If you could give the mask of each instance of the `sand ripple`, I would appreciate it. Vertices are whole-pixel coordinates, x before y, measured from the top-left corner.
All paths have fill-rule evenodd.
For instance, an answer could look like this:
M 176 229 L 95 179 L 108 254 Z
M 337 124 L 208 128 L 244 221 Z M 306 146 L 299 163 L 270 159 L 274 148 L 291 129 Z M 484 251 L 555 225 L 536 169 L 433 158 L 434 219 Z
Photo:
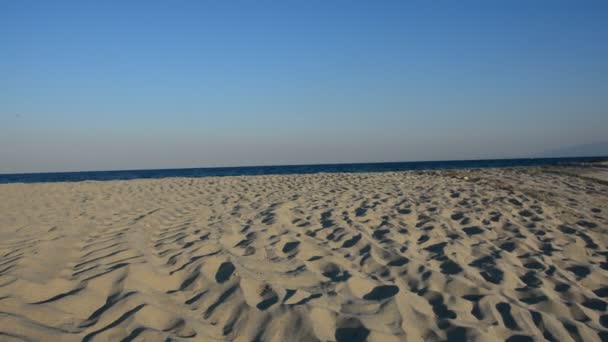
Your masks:
M 95 182 L 0 185 L 0 340 L 17 341 L 165 341 L 252 340 L 269 341 L 430 341 L 434 340 L 527 341 L 608 341 L 608 319 L 606 297 L 608 293 L 608 185 L 602 181 L 558 170 L 527 169 L 359 174 L 332 174 Z

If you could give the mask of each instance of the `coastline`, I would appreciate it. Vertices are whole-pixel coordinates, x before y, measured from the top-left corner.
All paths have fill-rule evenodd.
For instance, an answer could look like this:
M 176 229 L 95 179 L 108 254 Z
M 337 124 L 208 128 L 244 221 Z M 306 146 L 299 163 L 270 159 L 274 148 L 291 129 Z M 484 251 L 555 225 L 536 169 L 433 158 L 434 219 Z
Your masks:
M 310 164 L 219 167 L 170 169 L 155 169 L 92 171 L 28 173 L 0 174 L 0 184 L 15 183 L 34 183 L 57 182 L 88 181 L 97 180 L 102 181 L 144 179 L 157 179 L 181 177 L 192 177 L 196 178 L 205 177 L 248 176 L 271 175 L 299 175 L 323 173 L 359 173 L 382 172 L 480 169 L 493 168 L 522 167 L 572 166 L 587 167 L 600 164 L 604 162 L 608 163 L 608 156 L 597 156 L 593 157 L 534 158 L 504 159 L 459 160 L 363 163 L 329 164 Z

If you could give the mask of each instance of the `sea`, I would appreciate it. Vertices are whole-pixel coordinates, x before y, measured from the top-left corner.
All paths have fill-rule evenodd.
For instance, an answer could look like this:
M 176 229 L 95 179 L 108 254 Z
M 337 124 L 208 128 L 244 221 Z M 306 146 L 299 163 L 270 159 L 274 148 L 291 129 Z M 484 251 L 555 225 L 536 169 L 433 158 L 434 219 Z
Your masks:
M 541 158 L 511 159 L 461 160 L 439 161 L 391 162 L 373 163 L 327 164 L 299 165 L 253 166 L 167 169 L 123 170 L 107 171 L 58 172 L 44 173 L 0 174 L 0 184 L 9 183 L 67 182 L 86 181 L 99 181 L 145 179 L 157 179 L 171 177 L 199 177 L 271 175 L 307 174 L 322 173 L 346 173 L 385 172 L 419 170 L 467 169 L 509 167 L 572 165 L 578 165 L 595 162 L 608 161 L 608 156 L 596 157 Z

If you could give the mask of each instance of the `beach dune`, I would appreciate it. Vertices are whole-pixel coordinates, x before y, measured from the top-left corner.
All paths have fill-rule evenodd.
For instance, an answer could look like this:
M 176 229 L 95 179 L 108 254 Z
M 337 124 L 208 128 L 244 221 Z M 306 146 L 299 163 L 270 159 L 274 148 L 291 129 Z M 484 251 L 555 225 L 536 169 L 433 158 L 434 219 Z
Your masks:
M 589 176 L 572 168 L 533 168 L 304 175 L 222 177 L 0 185 L 0 341 L 182 341 L 465 341 L 608 341 L 607 299 L 608 293 L 608 186 L 605 169 L 599 167 Z

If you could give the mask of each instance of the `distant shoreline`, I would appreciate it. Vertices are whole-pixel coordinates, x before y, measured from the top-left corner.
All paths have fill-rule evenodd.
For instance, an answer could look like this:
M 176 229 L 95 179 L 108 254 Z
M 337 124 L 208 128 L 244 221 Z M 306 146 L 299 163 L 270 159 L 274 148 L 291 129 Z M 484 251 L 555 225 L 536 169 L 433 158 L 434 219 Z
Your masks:
M 362 163 L 327 164 L 296 165 L 255 166 L 196 168 L 99 171 L 62 172 L 9 174 L 0 174 L 0 184 L 15 183 L 75 182 L 80 181 L 102 181 L 140 179 L 155 179 L 179 177 L 213 177 L 236 176 L 275 175 L 310 174 L 321 173 L 352 173 L 439 170 L 492 168 L 542 166 L 600 164 L 604 165 L 608 164 L 608 156 L 597 156 L 593 157 L 537 158 L 497 159 L 470 160 L 426 161 L 404 162 Z

